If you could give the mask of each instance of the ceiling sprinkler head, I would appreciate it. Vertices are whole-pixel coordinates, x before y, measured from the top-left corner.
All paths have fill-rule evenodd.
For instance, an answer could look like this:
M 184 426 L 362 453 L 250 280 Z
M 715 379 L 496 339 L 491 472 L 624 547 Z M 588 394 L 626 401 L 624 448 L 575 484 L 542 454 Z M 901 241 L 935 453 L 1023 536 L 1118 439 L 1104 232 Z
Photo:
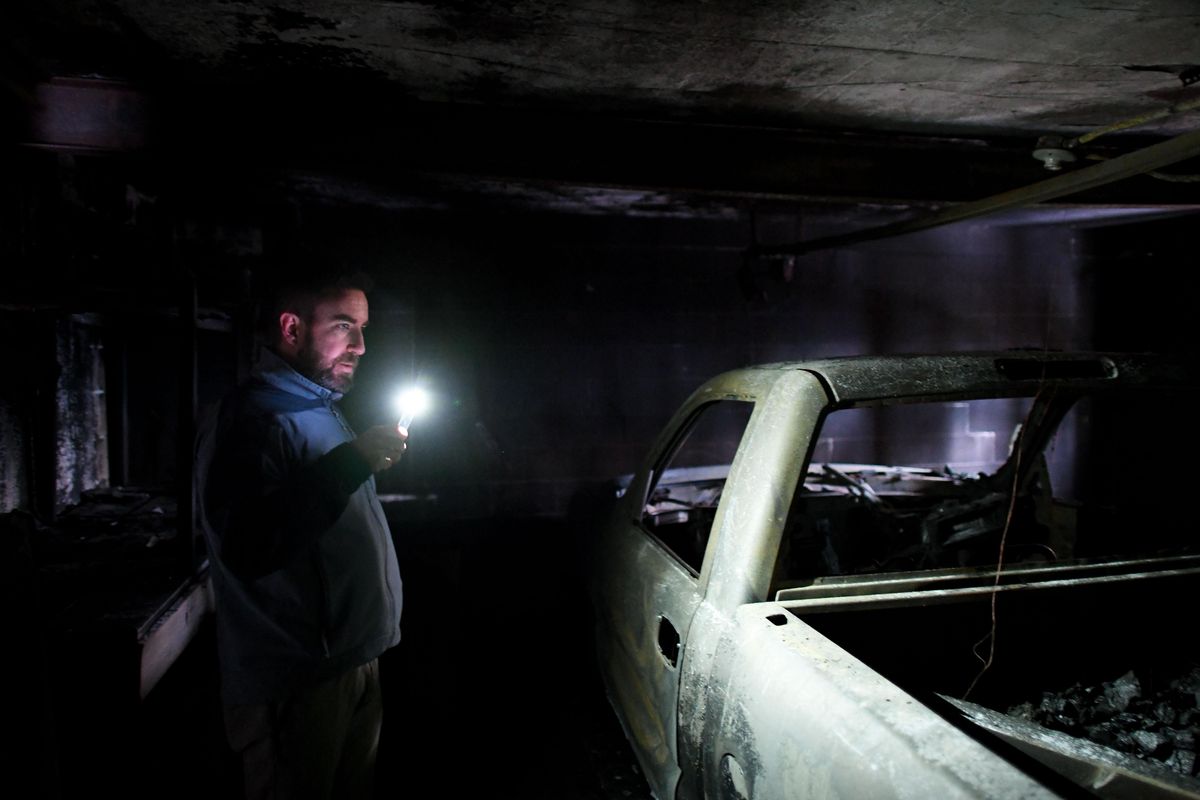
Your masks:
M 1059 136 L 1050 135 L 1039 138 L 1035 149 L 1032 154 L 1033 157 L 1043 162 L 1044 168 L 1051 171 L 1060 171 L 1064 163 L 1074 162 L 1076 158 L 1075 154 L 1065 146 L 1064 140 Z

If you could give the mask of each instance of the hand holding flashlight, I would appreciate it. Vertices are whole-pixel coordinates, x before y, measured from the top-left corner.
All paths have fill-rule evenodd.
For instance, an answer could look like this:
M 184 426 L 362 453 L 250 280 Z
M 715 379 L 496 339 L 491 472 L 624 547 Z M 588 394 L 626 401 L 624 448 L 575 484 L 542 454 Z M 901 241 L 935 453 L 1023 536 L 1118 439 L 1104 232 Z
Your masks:
M 396 396 L 396 405 L 400 418 L 396 425 L 380 425 L 367 430 L 354 441 L 354 446 L 370 465 L 372 471 L 377 473 L 389 469 L 399 462 L 407 447 L 408 428 L 414 418 L 428 408 L 429 400 L 427 394 L 419 388 L 413 388 L 405 391 Z
M 379 425 L 366 430 L 354 440 L 353 445 L 367 462 L 373 472 L 377 473 L 390 468 L 399 462 L 406 448 L 407 432 L 391 425 Z

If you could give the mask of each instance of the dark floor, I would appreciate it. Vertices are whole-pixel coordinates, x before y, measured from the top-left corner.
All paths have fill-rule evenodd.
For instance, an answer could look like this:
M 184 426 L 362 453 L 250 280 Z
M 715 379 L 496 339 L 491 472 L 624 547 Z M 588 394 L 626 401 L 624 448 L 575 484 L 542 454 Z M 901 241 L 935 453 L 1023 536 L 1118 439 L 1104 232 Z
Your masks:
M 603 692 L 592 658 L 590 618 L 577 555 L 563 522 L 541 520 L 490 520 L 473 522 L 411 525 L 396 531 L 405 586 L 404 641 L 381 659 L 385 698 L 385 718 L 378 771 L 378 797 L 428 796 L 430 784 L 439 787 L 438 796 L 452 798 L 488 795 L 589 800 L 650 797 Z M 26 796 L 74 798 L 114 790 L 122 797 L 238 797 L 241 768 L 223 740 L 211 619 L 164 679 L 140 706 L 119 702 L 65 685 L 47 688 L 57 710 L 49 722 L 56 732 L 51 756 L 41 765 L 19 765 L 25 773 L 38 775 Z M 78 664 L 79 675 L 88 675 L 89 664 Z
M 590 617 L 577 553 L 563 523 L 540 520 L 492 521 L 425 528 L 400 551 L 406 593 L 404 641 L 384 663 L 389 720 L 381 746 L 380 797 L 411 795 L 435 777 L 448 797 L 503 795 L 531 798 L 633 798 L 650 796 L 605 696 L 592 658 Z

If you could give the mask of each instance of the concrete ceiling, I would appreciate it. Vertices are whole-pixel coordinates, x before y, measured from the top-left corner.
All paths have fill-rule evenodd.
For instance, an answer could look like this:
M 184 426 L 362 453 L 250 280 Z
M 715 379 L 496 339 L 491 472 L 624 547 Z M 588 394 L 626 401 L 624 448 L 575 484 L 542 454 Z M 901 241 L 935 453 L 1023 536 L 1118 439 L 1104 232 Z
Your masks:
M 325 174 L 351 175 L 336 190 L 372 183 L 363 196 L 388 195 L 397 175 L 421 174 L 427 193 L 470 182 L 491 194 L 520 194 L 513 187 L 578 187 L 585 205 L 604 202 L 595 188 L 735 197 L 936 202 L 976 198 L 1048 177 L 1031 154 L 1043 134 L 1073 137 L 1125 120 L 1159 113 L 1158 119 L 1097 139 L 1095 156 L 1106 157 L 1200 127 L 1200 111 L 1160 113 L 1200 98 L 1200 3 L 1194 0 L 927 0 L 780 2 L 387 2 L 359 0 L 185 1 L 149 0 L 53 0 L 29 7 L 7 34 L 16 56 L 2 72 L 11 91 L 42 96 L 21 83 L 74 77 L 119 79 L 169 110 L 166 140 L 184 149 L 289 155 L 294 180 L 305 186 Z M 1095 202 L 1190 203 L 1200 189 L 1145 181 L 1133 187 L 1086 197 Z

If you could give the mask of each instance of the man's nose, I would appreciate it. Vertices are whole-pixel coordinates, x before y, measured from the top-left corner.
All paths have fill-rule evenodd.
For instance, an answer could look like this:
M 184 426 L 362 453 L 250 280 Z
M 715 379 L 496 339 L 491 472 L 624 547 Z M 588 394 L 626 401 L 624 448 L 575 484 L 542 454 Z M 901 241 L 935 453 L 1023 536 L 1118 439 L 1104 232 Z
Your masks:
M 348 351 L 361 357 L 365 352 L 365 339 L 362 330 L 352 330 L 348 347 Z

